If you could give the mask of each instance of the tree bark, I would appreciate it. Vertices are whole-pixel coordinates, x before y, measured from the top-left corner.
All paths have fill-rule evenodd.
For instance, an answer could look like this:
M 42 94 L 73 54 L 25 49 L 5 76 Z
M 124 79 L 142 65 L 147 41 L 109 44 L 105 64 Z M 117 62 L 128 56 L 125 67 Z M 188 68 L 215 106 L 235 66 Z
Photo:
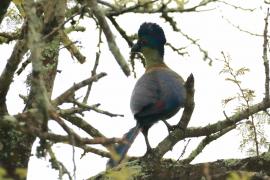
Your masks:
M 176 161 L 168 159 L 158 162 L 154 162 L 146 158 L 135 158 L 112 169 L 110 169 L 95 176 L 88 179 L 88 180 L 109 179 L 117 179 L 121 178 L 126 179 L 142 179 L 146 180 L 151 179 L 162 179 L 171 180 L 175 179 L 188 180 L 197 180 L 201 179 L 214 180 L 224 180 L 230 177 L 236 179 L 257 179 L 266 180 L 270 179 L 270 152 L 265 153 L 258 157 L 251 157 L 243 159 L 236 159 L 220 160 L 213 162 L 202 163 L 191 165 L 193 164 L 184 164 L 180 161 Z

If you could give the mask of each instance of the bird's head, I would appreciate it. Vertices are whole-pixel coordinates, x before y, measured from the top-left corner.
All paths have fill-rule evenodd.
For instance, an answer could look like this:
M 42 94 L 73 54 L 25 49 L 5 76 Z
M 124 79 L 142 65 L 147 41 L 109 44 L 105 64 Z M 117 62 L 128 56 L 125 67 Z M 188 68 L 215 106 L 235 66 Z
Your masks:
M 144 54 L 144 52 L 150 49 L 153 50 L 153 49 L 158 51 L 159 55 L 163 58 L 164 52 L 164 46 L 166 42 L 166 40 L 165 35 L 163 30 L 160 26 L 155 23 L 150 23 L 144 22 L 140 27 L 138 31 L 138 40 L 136 44 L 132 47 L 131 52 L 133 53 L 140 52 Z

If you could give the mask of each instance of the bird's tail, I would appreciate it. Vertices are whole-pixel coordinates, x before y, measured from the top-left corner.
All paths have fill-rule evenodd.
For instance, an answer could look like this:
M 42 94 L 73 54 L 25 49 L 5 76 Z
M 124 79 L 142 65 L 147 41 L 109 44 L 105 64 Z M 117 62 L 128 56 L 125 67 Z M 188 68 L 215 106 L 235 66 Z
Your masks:
M 107 163 L 107 167 L 114 167 L 121 163 L 121 162 L 124 158 L 128 151 L 131 145 L 134 141 L 141 129 L 138 124 L 133 128 L 131 129 L 126 133 L 125 133 L 122 139 L 127 143 L 123 144 L 119 144 L 119 145 L 115 147 L 115 153 L 113 153 L 111 158 Z

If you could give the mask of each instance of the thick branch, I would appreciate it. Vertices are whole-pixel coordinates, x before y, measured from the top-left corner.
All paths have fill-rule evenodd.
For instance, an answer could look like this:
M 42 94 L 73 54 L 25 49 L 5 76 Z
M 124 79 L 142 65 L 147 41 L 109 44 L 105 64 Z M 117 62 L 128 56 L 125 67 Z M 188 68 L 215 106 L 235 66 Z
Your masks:
M 107 171 L 101 173 L 95 176 L 88 179 L 88 180 L 109 179 L 113 179 L 116 177 L 122 177 L 124 174 L 133 179 L 143 179 L 147 180 L 154 179 L 176 179 L 191 180 L 208 179 L 215 180 L 232 179 L 233 175 L 237 175 L 238 179 L 270 179 L 270 164 L 269 153 L 266 153 L 258 157 L 254 157 L 243 159 L 238 159 L 220 160 L 213 162 L 203 163 L 191 165 L 189 164 L 183 164 L 180 162 L 176 162 L 172 160 L 162 160 L 161 162 L 154 164 L 150 162 L 145 161 L 143 158 L 128 162 Z
M 246 119 L 252 115 L 253 114 L 255 114 L 261 111 L 265 111 L 266 109 L 270 108 L 270 101 L 266 101 L 268 102 L 261 102 L 257 104 L 250 106 L 249 109 L 244 110 L 236 113 L 233 115 L 229 117 L 224 120 L 219 121 L 215 123 L 204 127 L 192 128 L 187 128 L 185 132 L 186 137 L 192 137 L 207 136 L 211 134 L 215 133 L 222 130 L 223 129 L 236 124 L 241 121 L 241 120 Z
M 202 127 L 192 128 L 188 128 L 185 130 L 177 128 L 172 132 L 162 141 L 161 141 L 155 149 L 153 149 L 153 153 L 156 157 L 161 158 L 162 158 L 164 154 L 170 150 L 176 143 L 185 138 L 189 137 L 193 137 L 208 136 L 214 133 L 216 133 L 223 130 L 224 129 L 237 124 L 239 122 L 244 119 L 246 119 L 252 115 L 257 113 L 261 111 L 265 111 L 266 109 L 270 108 L 270 101 L 264 101 L 249 107 L 248 109 L 238 112 L 224 120 L 219 121 L 216 123 Z

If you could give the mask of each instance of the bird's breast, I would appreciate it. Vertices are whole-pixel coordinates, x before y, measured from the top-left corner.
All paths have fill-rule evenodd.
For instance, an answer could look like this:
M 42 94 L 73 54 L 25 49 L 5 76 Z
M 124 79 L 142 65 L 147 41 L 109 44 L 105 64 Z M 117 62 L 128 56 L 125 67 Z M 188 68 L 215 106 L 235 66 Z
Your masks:
M 150 71 L 146 72 L 137 82 L 134 88 L 131 98 L 130 106 L 135 118 L 140 119 L 145 119 L 145 121 L 157 121 L 161 119 L 167 119 L 174 115 L 180 108 L 184 106 L 185 101 L 186 97 L 186 92 L 183 79 L 176 73 L 168 68 L 155 68 Z

